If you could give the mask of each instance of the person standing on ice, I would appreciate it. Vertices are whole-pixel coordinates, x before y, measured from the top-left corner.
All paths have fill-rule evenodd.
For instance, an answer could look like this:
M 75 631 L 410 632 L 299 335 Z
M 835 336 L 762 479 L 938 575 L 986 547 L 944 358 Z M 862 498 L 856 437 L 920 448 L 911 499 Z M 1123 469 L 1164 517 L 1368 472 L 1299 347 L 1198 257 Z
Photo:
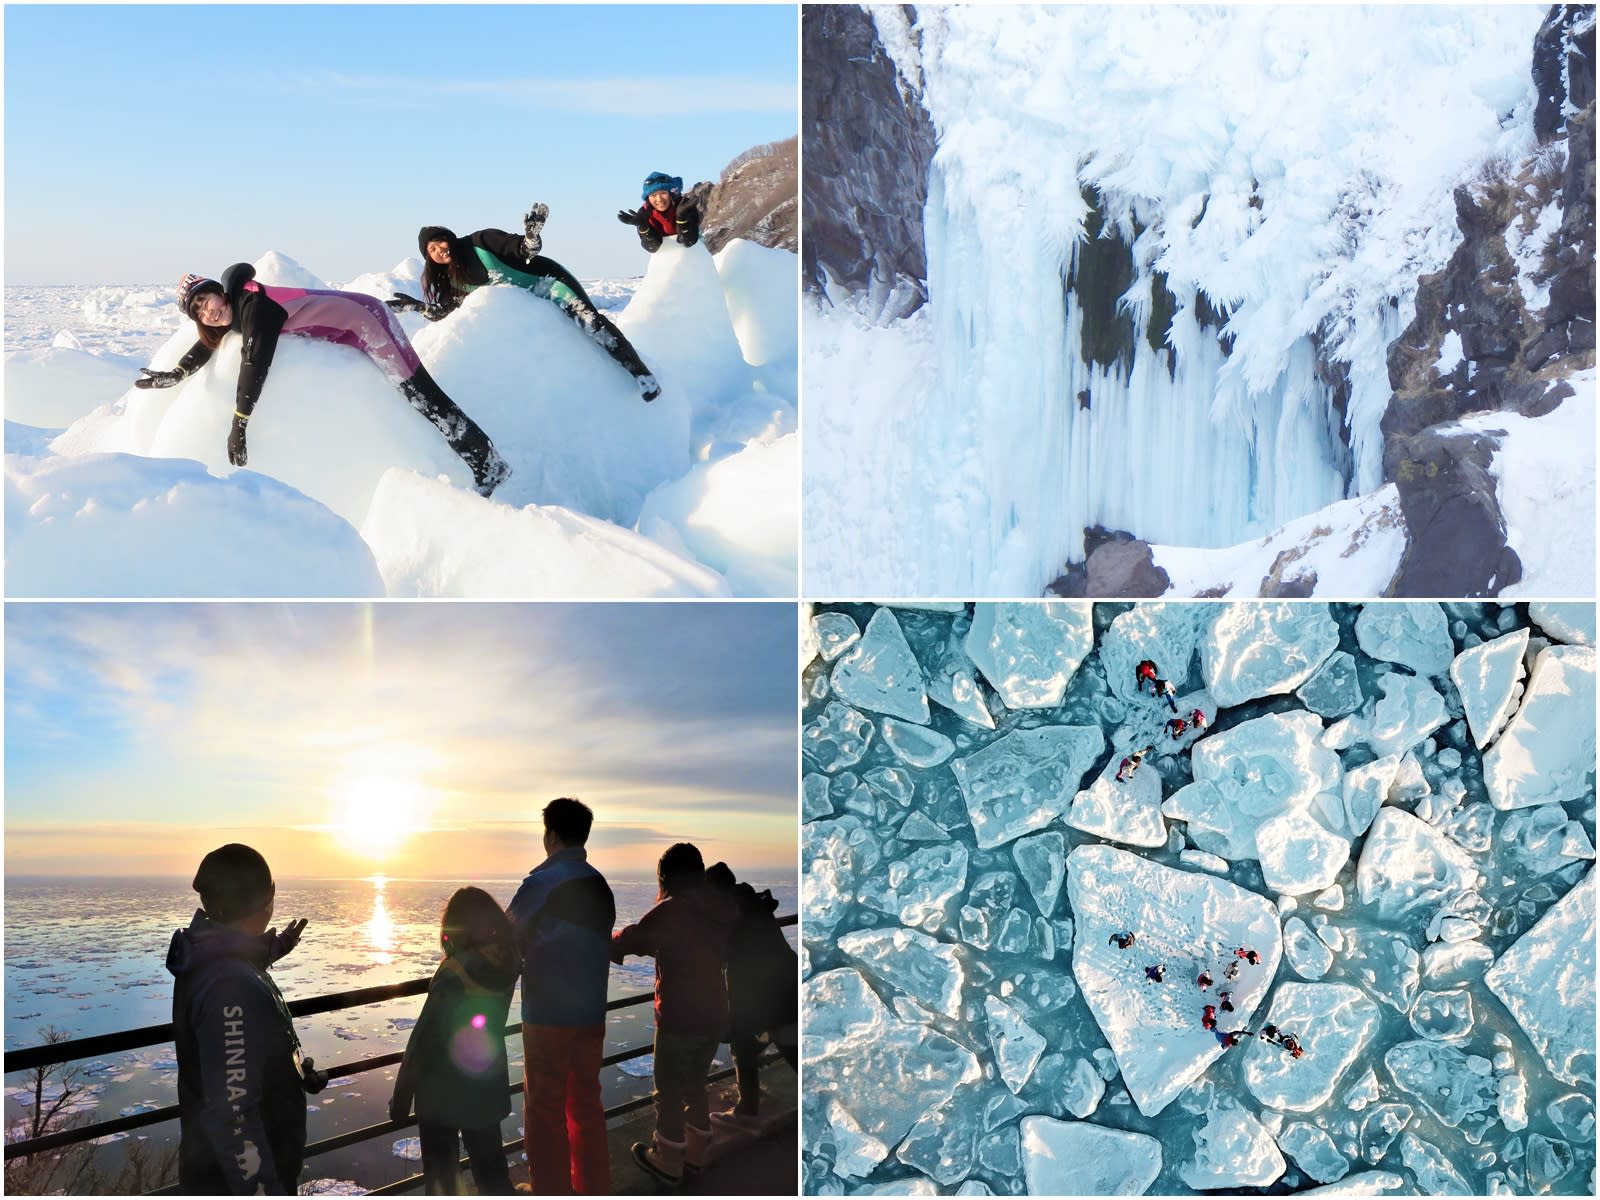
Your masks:
M 1235 950 L 1235 954 L 1236 958 L 1242 958 L 1253 966 L 1259 965 L 1260 959 L 1258 954 L 1254 949 L 1241 947 Z
M 1157 680 L 1157 667 L 1153 661 L 1147 659 L 1138 663 L 1136 667 L 1136 690 L 1141 693 L 1146 682 L 1150 682 L 1153 688 Z
M 456 310 L 472 290 L 494 284 L 515 285 L 557 305 L 584 333 L 633 376 L 642 399 L 650 402 L 661 393 L 659 382 L 620 330 L 598 310 L 577 279 L 557 261 L 542 255 L 542 227 L 549 213 L 546 204 L 536 204 L 525 217 L 522 237 L 497 229 L 485 228 L 461 238 L 443 226 L 425 226 L 419 231 L 418 243 L 424 262 L 422 285 L 425 302 L 397 293 L 387 304 L 393 309 L 419 311 L 430 320 L 439 320 Z
M 1144 754 L 1149 753 L 1150 747 L 1147 747 L 1140 751 L 1136 751 L 1122 759 L 1114 778 L 1118 782 L 1126 782 L 1138 768 L 1143 760 Z
M 1202 1016 L 1202 1028 L 1207 1031 L 1214 1031 L 1216 1027 L 1217 1022 L 1215 1006 L 1207 1004 L 1204 1008 Z
M 700 212 L 693 202 L 684 198 L 682 178 L 655 171 L 647 177 L 642 186 L 641 197 L 644 202 L 638 210 L 618 210 L 618 221 L 636 228 L 642 247 L 649 253 L 656 253 L 666 237 L 673 237 L 682 245 L 689 248 L 699 241 Z
M 1160 983 L 1164 982 L 1164 965 L 1158 965 L 1146 967 L 1146 972 L 1147 980 L 1151 982 Z
M 1202 992 L 1207 991 L 1214 982 L 1208 971 L 1202 970 L 1197 977 L 1197 985 Z
M 1136 935 L 1131 931 L 1113 933 L 1108 940 L 1108 944 L 1114 944 L 1120 949 L 1125 950 L 1135 945 Z
M 1166 702 L 1175 716 L 1178 710 L 1175 699 L 1175 688 L 1170 680 L 1159 679 L 1154 681 L 1155 694 Z
M 238 332 L 243 340 L 232 427 L 226 444 L 230 463 L 242 467 L 248 462 L 247 427 L 263 388 L 281 335 L 294 335 L 351 346 L 362 351 L 438 431 L 472 471 L 477 491 L 488 497 L 511 471 L 486 434 L 447 396 L 423 366 L 400 326 L 382 303 L 362 294 L 260 284 L 250 263 L 231 265 L 217 281 L 188 273 L 179 283 L 178 302 L 183 314 L 195 323 L 200 338 L 172 370 L 158 371 L 143 367 L 136 388 L 171 388 L 204 367 L 229 332 Z
M 1188 720 L 1190 726 L 1198 731 L 1206 728 L 1208 723 L 1204 711 L 1199 708 L 1195 708 L 1191 713 Z
M 1170 736 L 1175 740 L 1181 738 L 1188 728 L 1188 724 L 1182 717 L 1175 717 L 1167 722 L 1166 728 Z

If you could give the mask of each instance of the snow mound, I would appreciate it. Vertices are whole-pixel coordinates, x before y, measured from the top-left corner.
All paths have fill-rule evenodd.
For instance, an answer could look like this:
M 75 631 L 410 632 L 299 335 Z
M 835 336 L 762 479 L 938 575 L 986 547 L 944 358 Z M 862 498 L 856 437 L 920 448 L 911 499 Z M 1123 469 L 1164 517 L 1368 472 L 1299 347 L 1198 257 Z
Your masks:
M 55 345 L 6 353 L 3 377 L 6 420 L 57 431 L 123 394 L 144 363 L 137 359 L 115 355 L 90 353 L 74 345 L 62 345 L 60 337 Z
M 1162 1162 L 1161 1142 L 1149 1135 L 1082 1122 L 1062 1121 L 1031 1115 L 1020 1122 L 1024 1173 L 1028 1195 L 1087 1196 L 1144 1195 L 1159 1174 Z
M 1596 994 L 1595 983 L 1595 873 L 1591 870 L 1555 905 L 1484 973 L 1484 982 L 1503 1003 L 1555 1076 L 1572 1085 L 1593 1088 L 1595 1077 Z
M 1339 983 L 1308 983 L 1284 982 L 1276 989 L 1266 1018 L 1282 1032 L 1294 1034 L 1305 1052 L 1296 1060 L 1281 1046 L 1257 1038 L 1250 1046 L 1245 1060 L 1244 1080 L 1251 1093 L 1266 1107 L 1295 1112 L 1312 1112 L 1328 1102 L 1348 1069 L 1362 1054 L 1380 1025 L 1380 1011 L 1376 1003 L 1355 987 Z
M 1210 997 L 1197 989 L 1195 979 L 1203 969 L 1219 980 L 1238 947 L 1256 949 L 1260 965 L 1243 964 L 1240 977 L 1232 983 L 1235 1027 L 1246 1028 L 1277 970 L 1282 948 L 1277 911 L 1266 898 L 1206 874 L 1174 870 L 1113 847 L 1084 845 L 1073 850 L 1067 860 L 1069 900 L 1078 926 L 1071 966 L 1086 1003 L 1114 1053 L 1130 1096 L 1145 1116 L 1156 1116 L 1225 1052 L 1216 1039 L 1200 1025 L 1201 1010 Z M 1126 952 L 1109 943 L 1112 933 L 1132 930 L 1139 941 Z M 1146 966 L 1165 965 L 1164 983 L 1146 981 Z
M 389 596 L 469 597 L 486 595 L 533 598 L 716 596 L 728 594 L 728 585 L 716 572 L 655 542 L 618 526 L 559 506 L 512 508 L 406 470 L 392 468 L 381 477 L 360 534 L 378 563 Z
M 1492 804 L 1502 810 L 1577 799 L 1590 791 L 1595 772 L 1596 650 L 1588 646 L 1551 646 L 1539 652 L 1516 716 L 1484 757 L 1484 778 Z
M 371 552 L 348 522 L 296 489 L 250 470 L 219 479 L 191 460 L 115 454 L 97 454 L 71 458 L 6 456 L 5 516 L 8 596 L 226 597 L 383 596 L 385 587 Z
M 740 238 L 729 241 L 714 258 L 733 328 L 745 362 L 757 368 L 772 365 L 790 367 L 798 360 L 799 298 L 798 260 L 797 255 Z

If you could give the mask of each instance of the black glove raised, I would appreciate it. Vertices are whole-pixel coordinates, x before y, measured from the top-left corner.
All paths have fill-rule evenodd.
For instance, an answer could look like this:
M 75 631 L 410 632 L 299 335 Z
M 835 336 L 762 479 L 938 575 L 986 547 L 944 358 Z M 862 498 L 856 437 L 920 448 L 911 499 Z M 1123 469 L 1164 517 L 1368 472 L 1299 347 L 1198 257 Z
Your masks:
M 422 313 L 426 311 L 427 307 L 424 302 L 414 297 L 399 293 L 393 293 L 392 298 L 383 302 L 393 311 L 400 312 L 409 311 Z
M 227 450 L 230 463 L 237 467 L 246 466 L 248 457 L 247 453 L 246 430 L 248 417 L 235 412 L 231 429 L 227 442 Z
M 619 210 L 616 217 L 621 223 L 635 227 L 641 230 L 647 226 L 648 220 L 647 214 L 642 210 Z
M 140 368 L 142 378 L 135 380 L 134 387 L 142 389 L 160 389 L 175 386 L 185 378 L 185 372 L 176 369 L 172 370 L 157 371 L 147 368 Z
M 686 202 L 681 202 L 678 207 L 675 223 L 676 227 L 676 239 L 682 245 L 688 247 L 694 246 L 699 241 L 699 212 Z

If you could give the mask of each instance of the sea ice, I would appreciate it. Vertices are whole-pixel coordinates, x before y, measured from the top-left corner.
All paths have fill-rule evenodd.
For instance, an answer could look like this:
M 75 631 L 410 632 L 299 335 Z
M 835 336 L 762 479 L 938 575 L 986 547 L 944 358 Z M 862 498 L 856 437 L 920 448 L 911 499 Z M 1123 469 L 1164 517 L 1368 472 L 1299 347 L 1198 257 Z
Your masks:
M 955 743 L 944 735 L 926 727 L 897 720 L 886 716 L 881 723 L 881 731 L 885 741 L 901 761 L 910 767 L 925 768 L 938 766 L 950 758 L 955 749 Z
M 1195 976 L 1205 968 L 1217 978 L 1240 946 L 1257 950 L 1261 965 L 1246 967 L 1234 986 L 1235 1019 L 1243 1027 L 1265 994 L 1282 952 L 1277 912 L 1265 898 L 1210 875 L 1173 870 L 1127 851 L 1099 844 L 1074 848 L 1067 860 L 1069 899 L 1079 927 L 1071 965 L 1083 997 L 1120 1065 L 1125 1086 L 1142 1113 L 1153 1117 L 1197 1079 L 1224 1050 L 1200 1025 L 1201 994 L 1194 987 Z M 1125 952 L 1108 943 L 1111 933 L 1135 931 L 1137 944 Z M 1163 984 L 1147 982 L 1144 967 L 1162 963 L 1169 974 Z
M 942 921 L 948 901 L 965 887 L 968 858 L 967 847 L 959 841 L 914 849 L 905 858 L 891 862 L 885 877 L 866 880 L 858 888 L 858 900 L 896 917 L 905 925 L 913 926 Z
M 1139 693 L 1135 670 L 1140 661 L 1149 660 L 1155 662 L 1159 677 L 1168 679 L 1181 688 L 1190 673 L 1200 629 L 1211 614 L 1204 606 L 1192 604 L 1168 604 L 1157 602 L 1136 606 L 1118 615 L 1102 635 L 1098 648 L 1100 661 L 1107 683 L 1114 695 L 1124 700 L 1134 699 Z
M 916 659 L 893 612 L 881 607 L 874 615 L 861 639 L 834 666 L 831 681 L 836 695 L 849 704 L 924 725 L 928 723 L 929 713 L 924 680 Z
M 1438 1041 L 1423 1040 L 1398 1043 L 1384 1054 L 1384 1065 L 1399 1087 L 1417 1100 L 1447 1126 L 1460 1127 L 1470 1143 L 1477 1144 L 1496 1116 L 1496 1090 L 1490 1061 Z
M 1043 708 L 1058 705 L 1080 663 L 1093 646 L 1092 606 L 1085 602 L 1047 601 L 1019 603 L 977 603 L 965 644 L 968 655 L 1009 708 Z
M 1349 1160 L 1339 1152 L 1332 1138 L 1320 1128 L 1303 1122 L 1296 1122 L 1287 1126 L 1277 1137 L 1278 1146 L 1293 1159 L 1296 1166 L 1312 1179 L 1320 1183 L 1337 1182 L 1348 1174 L 1350 1167 Z
M 1382 696 L 1366 729 L 1366 739 L 1374 752 L 1380 756 L 1407 752 L 1450 719 L 1443 699 L 1426 679 L 1392 672 L 1377 679 Z
M 1194 1158 L 1179 1167 L 1179 1176 L 1197 1191 L 1269 1186 L 1284 1173 L 1285 1162 L 1271 1134 L 1254 1116 L 1236 1106 L 1219 1106 L 1208 1111 L 1206 1123 L 1192 1134 L 1195 1150 Z
M 865 755 L 873 734 L 871 721 L 843 704 L 830 702 L 822 715 L 807 725 L 802 734 L 802 748 L 823 771 L 833 772 L 855 766 Z
M 1426 601 L 1370 604 L 1363 607 L 1354 625 L 1357 639 L 1362 651 L 1374 659 L 1401 664 L 1423 677 L 1440 676 L 1450 664 L 1454 651 L 1445 614 L 1436 602 Z
M 1061 888 L 1065 880 L 1065 840 L 1062 834 L 1052 831 L 1017 839 L 1012 846 L 1013 857 L 1041 915 L 1048 917 L 1055 911 Z
M 953 1019 L 959 1018 L 964 971 L 954 947 L 914 930 L 902 928 L 891 930 L 862 930 L 844 935 L 837 943 L 841 950 L 859 963 L 862 970 L 905 992 L 931 1009 Z
M 1348 1069 L 1359 1058 L 1380 1023 L 1378 1006 L 1358 989 L 1341 983 L 1299 983 L 1283 982 L 1274 993 L 1267 1017 L 1282 1031 L 1295 1034 L 1305 1053 L 1296 1060 L 1281 1046 L 1258 1039 L 1251 1044 L 1245 1059 L 1244 1080 L 1253 1095 L 1263 1104 L 1292 1112 L 1313 1112 L 1328 1102 Z
M 1595 873 L 1590 870 L 1484 973 L 1484 982 L 1502 1002 L 1553 1073 L 1568 1084 L 1594 1087 L 1596 1008 L 1595 967 Z
M 1523 628 L 1463 651 L 1451 664 L 1450 676 L 1457 688 L 1475 745 L 1481 749 L 1492 743 L 1513 711 L 1524 675 L 1524 657 L 1529 641 L 1529 630 Z
M 1309 709 L 1327 719 L 1342 717 L 1358 709 L 1364 700 L 1354 657 L 1347 652 L 1340 650 L 1329 656 L 1316 671 L 1295 693 Z
M 924 1114 L 948 1102 L 961 1085 L 975 1082 L 982 1076 L 977 1060 L 968 1049 L 921 1024 L 905 1021 L 893 1015 L 854 969 L 840 968 L 814 976 L 804 984 L 807 1019 L 801 1039 L 808 1080 L 803 1127 L 809 1145 L 831 1137 L 835 1147 L 834 1172 L 845 1178 L 867 1174 Z
M 1032 1028 L 1015 1008 L 994 996 L 985 997 L 985 1009 L 990 1043 L 1001 1078 L 1013 1093 L 1020 1093 L 1042 1055 L 1046 1045 L 1045 1039 Z
M 1313 980 L 1322 978 L 1333 965 L 1333 954 L 1327 945 L 1298 917 L 1291 917 L 1284 925 L 1284 942 L 1285 954 L 1292 968 L 1304 979 Z
M 1378 811 L 1358 861 L 1356 881 L 1360 899 L 1386 921 L 1432 914 L 1479 885 L 1479 876 L 1468 856 L 1432 827 L 1404 810 L 1386 806 Z
M 811 628 L 818 647 L 818 651 L 827 662 L 832 662 L 858 642 L 861 635 L 859 627 L 849 615 L 836 612 L 826 612 L 814 616 L 811 620 Z
M 1595 773 L 1595 675 L 1596 649 L 1587 646 L 1550 646 L 1538 654 L 1518 711 L 1496 743 L 1483 755 L 1484 778 L 1492 804 L 1501 810 L 1575 799 L 1589 793 Z
M 978 847 L 989 849 L 1044 827 L 1064 813 L 1076 788 L 1105 745 L 1100 729 L 1090 726 L 1054 726 L 1037 729 L 1013 731 L 971 755 L 953 760 L 950 765 L 964 796 Z
M 1593 647 L 1596 642 L 1596 605 L 1586 601 L 1532 601 L 1529 605 L 1529 616 L 1537 626 L 1556 641 Z
M 1021 1121 L 1023 1169 L 1029 1195 L 1089 1196 L 1143 1195 L 1159 1175 L 1162 1161 L 1161 1142 L 1147 1135 L 1088 1123 L 1029 1116 Z
M 1087 790 L 1078 791 L 1064 819 L 1068 825 L 1107 840 L 1135 846 L 1156 847 L 1165 845 L 1168 830 L 1162 816 L 1162 779 L 1153 766 L 1146 765 L 1119 783 L 1115 777 L 1120 757 L 1114 753 L 1111 760 Z
M 1220 612 L 1201 641 L 1202 665 L 1207 686 L 1219 706 L 1232 706 L 1254 698 L 1292 691 L 1307 681 L 1326 658 L 1338 648 L 1339 631 L 1325 604 L 1262 603 L 1229 605 Z
M 1323 890 L 1333 882 L 1350 856 L 1350 841 L 1327 830 L 1307 812 L 1296 810 L 1269 818 L 1261 823 L 1256 832 L 1256 855 L 1260 862 L 1265 885 L 1275 892 L 1296 896 Z

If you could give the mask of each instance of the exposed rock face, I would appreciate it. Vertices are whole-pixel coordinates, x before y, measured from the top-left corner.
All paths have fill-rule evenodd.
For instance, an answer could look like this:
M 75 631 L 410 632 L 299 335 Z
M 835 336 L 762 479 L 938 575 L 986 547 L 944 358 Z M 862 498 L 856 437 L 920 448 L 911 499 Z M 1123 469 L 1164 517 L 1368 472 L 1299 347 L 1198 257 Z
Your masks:
M 1513 411 L 1529 417 L 1544 415 L 1574 393 L 1564 378 L 1594 362 L 1595 254 L 1594 149 L 1594 8 L 1587 6 L 1555 6 L 1534 41 L 1532 72 L 1540 95 L 1535 124 L 1542 144 L 1535 153 L 1500 177 L 1455 190 L 1456 216 L 1463 240 L 1443 271 L 1420 279 L 1414 320 L 1389 349 L 1387 365 L 1393 396 L 1383 419 L 1385 477 L 1398 485 L 1409 536 L 1408 550 L 1389 592 L 1395 595 L 1491 595 L 1521 577 L 1520 563 L 1505 544 L 1505 530 L 1488 467 L 1496 446 L 1494 439 L 1443 427 L 1470 412 Z M 1528 260 L 1525 245 L 1557 204 L 1560 220 L 1536 264 Z
M 1489 467 L 1497 442 L 1488 436 L 1440 425 L 1393 444 L 1396 451 L 1395 479 L 1408 532 L 1408 545 L 1388 594 L 1399 596 L 1489 597 L 1522 578 L 1521 562 L 1506 542 L 1505 524 L 1499 508 Z
M 714 254 L 730 241 L 740 237 L 770 248 L 798 251 L 798 138 L 756 147 L 735 158 L 723 171 L 719 182 L 703 192 L 705 217 L 701 233 L 708 249 Z M 706 185 L 697 185 L 696 192 Z
M 1152 550 L 1146 541 L 1137 540 L 1107 543 L 1096 549 L 1087 562 L 1087 595 L 1113 597 L 1155 597 L 1167 591 L 1171 583 L 1168 573 L 1154 563 Z
M 895 67 L 879 41 L 873 18 L 854 5 L 810 5 L 803 7 L 802 30 L 803 61 L 802 120 L 806 166 L 803 188 L 805 232 L 803 266 L 807 289 L 820 292 L 829 281 L 849 291 L 869 294 L 885 319 L 909 315 L 927 300 L 923 214 L 934 135 L 930 119 L 915 97 L 904 95 Z

